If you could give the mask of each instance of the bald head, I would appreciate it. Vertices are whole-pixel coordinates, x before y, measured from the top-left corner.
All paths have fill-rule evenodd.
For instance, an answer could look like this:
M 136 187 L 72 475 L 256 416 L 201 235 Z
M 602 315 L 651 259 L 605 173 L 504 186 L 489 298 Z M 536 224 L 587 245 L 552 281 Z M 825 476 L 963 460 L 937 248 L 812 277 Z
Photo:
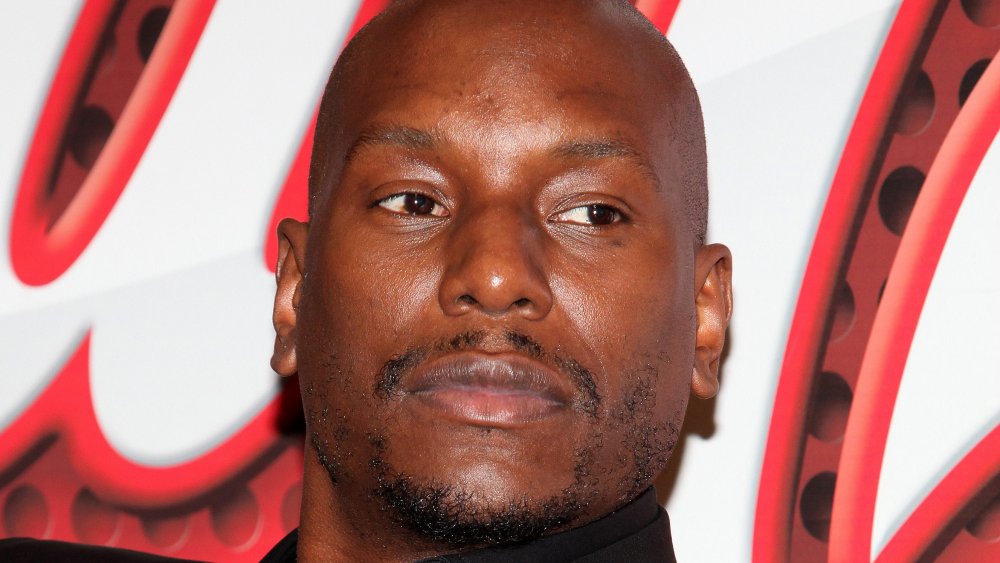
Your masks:
M 649 158 L 667 158 L 672 164 L 659 170 L 658 185 L 670 191 L 683 212 L 685 226 L 696 246 L 704 242 L 707 219 L 707 180 L 704 129 L 698 96 L 680 57 L 661 33 L 627 1 L 555 0 L 544 2 L 479 0 L 398 0 L 357 33 L 339 58 L 326 88 L 319 113 L 309 176 L 309 211 L 312 218 L 337 183 L 358 136 L 364 134 L 359 118 L 380 100 L 420 88 L 489 98 L 499 119 L 505 118 L 502 107 L 508 91 L 541 81 L 558 96 L 572 97 L 579 92 L 603 96 L 619 94 L 634 97 L 632 121 L 649 124 L 659 138 Z M 450 71 L 467 66 L 461 80 L 440 76 L 441 66 Z M 617 92 L 609 92 L 606 86 L 617 82 Z M 592 82 L 595 74 L 606 84 Z M 486 93 L 484 84 L 496 91 Z

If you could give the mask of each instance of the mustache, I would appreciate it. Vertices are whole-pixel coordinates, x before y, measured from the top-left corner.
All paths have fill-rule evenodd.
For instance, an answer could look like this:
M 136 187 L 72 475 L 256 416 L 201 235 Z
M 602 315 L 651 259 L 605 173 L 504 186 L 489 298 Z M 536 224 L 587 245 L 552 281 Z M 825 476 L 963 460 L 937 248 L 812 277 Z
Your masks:
M 379 371 L 374 387 L 375 395 L 386 399 L 396 392 L 404 376 L 415 368 L 433 353 L 444 353 L 476 350 L 488 336 L 487 331 L 467 331 L 448 338 L 441 338 L 430 343 L 411 347 L 387 361 Z M 590 416 L 596 417 L 601 401 L 593 373 L 574 358 L 562 354 L 552 357 L 543 345 L 525 333 L 508 329 L 503 332 L 502 338 L 513 350 L 539 361 L 550 363 L 567 378 L 577 391 L 580 398 L 577 405 Z

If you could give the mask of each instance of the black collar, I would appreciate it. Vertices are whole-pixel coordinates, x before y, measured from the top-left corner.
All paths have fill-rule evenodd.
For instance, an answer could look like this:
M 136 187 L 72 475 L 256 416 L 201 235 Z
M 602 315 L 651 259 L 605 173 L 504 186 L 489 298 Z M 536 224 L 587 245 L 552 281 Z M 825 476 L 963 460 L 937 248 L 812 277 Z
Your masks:
M 439 562 L 446 563 L 528 562 L 538 561 L 595 563 L 609 561 L 626 561 L 630 563 L 675 562 L 667 514 L 658 504 L 654 489 L 650 488 L 636 499 L 624 507 L 590 524 L 524 544 L 487 548 L 461 553 L 444 555 L 422 560 L 423 563 Z M 297 530 L 287 536 L 269 552 L 261 562 L 274 563 L 296 561 Z

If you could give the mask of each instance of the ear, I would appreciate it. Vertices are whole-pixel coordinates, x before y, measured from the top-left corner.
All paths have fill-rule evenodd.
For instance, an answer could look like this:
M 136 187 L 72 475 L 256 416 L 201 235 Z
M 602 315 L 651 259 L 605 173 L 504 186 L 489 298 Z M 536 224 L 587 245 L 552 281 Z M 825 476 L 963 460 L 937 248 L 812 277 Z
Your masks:
M 276 335 L 271 364 L 273 370 L 284 377 L 297 373 L 296 344 L 297 307 L 299 303 L 301 283 L 303 279 L 305 250 L 308 233 L 308 224 L 291 219 L 285 219 L 280 222 L 277 230 L 278 244 L 278 257 L 275 271 L 277 286 L 275 297 L 273 315 L 273 323 Z
M 732 260 L 730 250 L 722 244 L 704 245 L 697 251 L 695 273 L 695 301 L 697 321 L 694 361 L 692 380 L 692 391 L 697 397 L 705 399 L 713 397 L 719 391 L 719 365 L 725 342 L 725 337 L 732 311 L 733 302 L 731 283 Z

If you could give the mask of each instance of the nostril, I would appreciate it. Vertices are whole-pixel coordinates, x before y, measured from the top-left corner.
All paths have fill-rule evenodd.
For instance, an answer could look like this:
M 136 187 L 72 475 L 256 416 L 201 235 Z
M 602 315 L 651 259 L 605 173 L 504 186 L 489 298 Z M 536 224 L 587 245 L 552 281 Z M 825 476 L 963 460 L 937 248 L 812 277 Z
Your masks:
M 457 300 L 457 302 L 468 305 L 474 305 L 478 303 L 475 298 L 468 294 L 462 294 Z
M 526 298 L 522 298 L 514 301 L 514 306 L 519 309 L 525 309 L 531 305 L 531 301 Z

